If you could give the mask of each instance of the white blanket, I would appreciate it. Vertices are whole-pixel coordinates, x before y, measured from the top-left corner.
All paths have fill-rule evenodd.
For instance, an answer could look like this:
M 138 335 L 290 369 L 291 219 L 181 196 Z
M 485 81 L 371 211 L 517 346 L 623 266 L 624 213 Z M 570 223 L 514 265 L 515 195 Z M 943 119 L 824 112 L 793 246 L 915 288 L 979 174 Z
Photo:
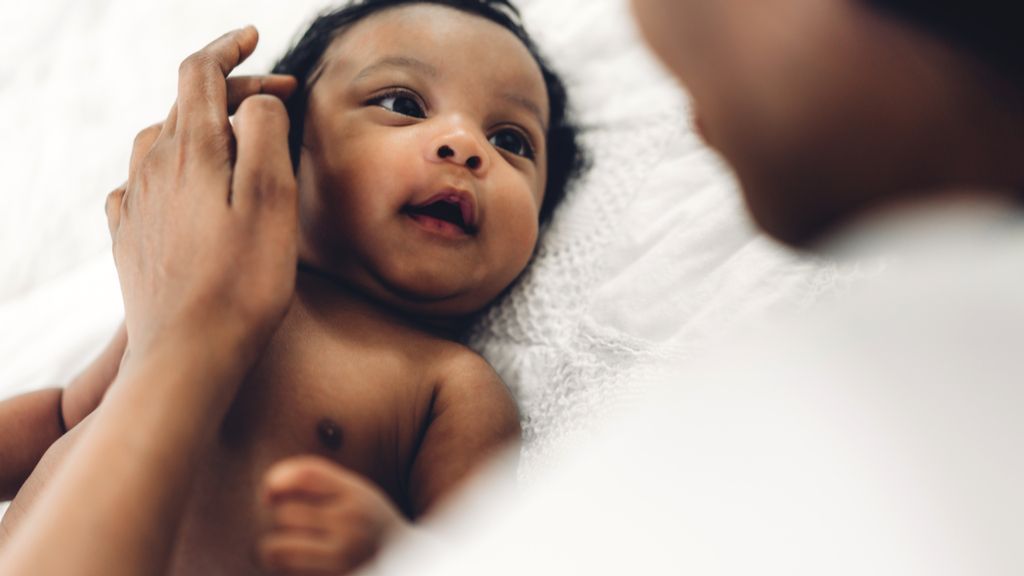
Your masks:
M 587 432 L 587 422 L 639 393 L 644 373 L 668 356 L 696 352 L 737 323 L 776 307 L 802 307 L 835 282 L 836 268 L 791 257 L 750 229 L 728 172 L 691 132 L 684 95 L 647 53 L 631 24 L 626 0 L 521 0 L 527 24 L 568 82 L 595 166 L 559 209 L 531 269 L 505 300 L 490 311 L 470 339 L 496 367 L 520 399 L 526 435 L 523 470 L 528 474 L 557 453 L 566 440 Z M 0 172 L 4 177 L 0 211 L 0 397 L 42 386 L 62 384 L 97 352 L 119 321 L 121 310 L 103 211 L 104 196 L 124 179 L 134 133 L 165 115 L 175 95 L 177 63 L 187 54 L 226 30 L 253 22 L 261 31 L 261 45 L 241 72 L 266 71 L 312 14 L 326 6 L 320 1 L 183 0 L 139 3 L 126 0 L 50 0 L 13 4 L 0 22 Z

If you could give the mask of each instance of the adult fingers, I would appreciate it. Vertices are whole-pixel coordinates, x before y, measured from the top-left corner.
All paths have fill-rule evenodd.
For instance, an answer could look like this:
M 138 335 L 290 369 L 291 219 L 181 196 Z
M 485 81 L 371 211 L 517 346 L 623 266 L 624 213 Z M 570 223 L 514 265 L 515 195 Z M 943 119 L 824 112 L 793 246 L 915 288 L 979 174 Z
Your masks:
M 263 94 L 274 96 L 286 101 L 297 88 L 297 81 L 294 76 L 272 74 L 267 75 L 239 76 L 227 78 L 227 109 L 229 115 L 234 114 L 245 99 L 252 96 Z
M 250 26 L 223 35 L 184 60 L 179 69 L 179 78 L 176 125 L 172 128 L 176 132 L 182 130 L 189 131 L 196 130 L 200 133 L 211 130 L 225 130 L 227 126 L 227 93 L 226 78 L 231 71 L 252 54 L 258 41 L 258 33 L 254 27 Z
M 152 149 L 163 128 L 164 123 L 157 123 L 144 129 L 137 134 L 134 141 L 129 166 L 129 182 L 136 175 L 142 161 Z
M 126 189 L 127 182 L 108 194 L 105 204 L 105 208 L 108 224 L 108 228 L 112 241 L 116 239 L 117 232 L 120 226 L 122 207 L 122 202 Z
M 174 136 L 177 124 L 178 108 L 178 104 L 176 100 L 172 105 L 172 106 L 167 116 L 162 124 L 163 127 L 162 134 L 169 138 Z
M 232 205 L 242 210 L 262 210 L 273 217 L 290 218 L 294 209 L 296 184 L 288 146 L 289 119 L 283 103 L 277 98 L 265 94 L 246 98 L 241 104 L 235 116 L 236 160 L 232 185 Z
M 264 94 L 275 96 L 286 101 L 294 92 L 298 85 L 297 79 L 289 75 L 271 74 L 269 75 L 254 75 L 230 77 L 226 79 L 227 91 L 227 116 L 235 114 L 241 103 L 247 98 L 255 95 Z M 177 123 L 178 106 L 176 101 L 163 124 L 165 134 L 173 137 Z

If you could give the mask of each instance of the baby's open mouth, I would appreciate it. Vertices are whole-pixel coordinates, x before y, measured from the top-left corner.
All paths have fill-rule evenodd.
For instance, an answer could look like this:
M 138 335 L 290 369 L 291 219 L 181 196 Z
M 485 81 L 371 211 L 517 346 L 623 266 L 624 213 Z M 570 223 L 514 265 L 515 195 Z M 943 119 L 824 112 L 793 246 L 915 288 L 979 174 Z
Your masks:
M 475 226 L 467 218 L 467 206 L 457 195 L 445 195 L 433 199 L 421 205 L 407 207 L 403 211 L 421 223 L 441 230 L 453 228 L 467 235 L 473 235 L 476 231 Z

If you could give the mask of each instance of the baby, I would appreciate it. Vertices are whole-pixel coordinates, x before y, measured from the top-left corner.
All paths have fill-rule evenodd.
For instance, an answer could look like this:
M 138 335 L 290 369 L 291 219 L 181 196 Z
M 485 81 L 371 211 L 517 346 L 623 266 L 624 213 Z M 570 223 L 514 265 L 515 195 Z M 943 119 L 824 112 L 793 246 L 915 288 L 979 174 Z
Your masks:
M 518 415 L 511 395 L 485 360 L 456 341 L 461 328 L 520 276 L 534 252 L 540 229 L 582 163 L 574 129 L 567 119 L 564 86 L 542 60 L 505 0 L 366 0 L 320 17 L 274 70 L 297 77 L 300 86 L 287 102 L 291 121 L 290 145 L 299 188 L 299 268 L 293 305 L 243 385 L 195 479 L 171 563 L 173 574 L 344 573 L 371 556 L 384 538 L 431 509 L 493 451 L 518 436 Z M 13 501 L 0 531 L 0 546 L 38 496 L 84 429 L 117 371 L 129 337 L 122 328 L 103 354 L 65 390 L 44 390 L 0 403 L 0 498 Z

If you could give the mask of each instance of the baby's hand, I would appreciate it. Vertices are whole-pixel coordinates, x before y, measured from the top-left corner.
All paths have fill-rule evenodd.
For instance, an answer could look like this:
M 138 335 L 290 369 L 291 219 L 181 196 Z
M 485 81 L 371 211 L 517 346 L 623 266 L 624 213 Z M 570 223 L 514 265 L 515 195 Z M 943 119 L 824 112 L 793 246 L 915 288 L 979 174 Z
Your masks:
M 288 575 L 311 574 L 335 576 L 349 572 L 374 556 L 389 533 L 408 523 L 383 492 L 367 480 L 326 459 L 312 456 L 302 456 L 283 461 L 273 466 L 264 478 L 263 505 L 267 508 L 271 526 L 258 543 L 259 560 L 265 569 Z

